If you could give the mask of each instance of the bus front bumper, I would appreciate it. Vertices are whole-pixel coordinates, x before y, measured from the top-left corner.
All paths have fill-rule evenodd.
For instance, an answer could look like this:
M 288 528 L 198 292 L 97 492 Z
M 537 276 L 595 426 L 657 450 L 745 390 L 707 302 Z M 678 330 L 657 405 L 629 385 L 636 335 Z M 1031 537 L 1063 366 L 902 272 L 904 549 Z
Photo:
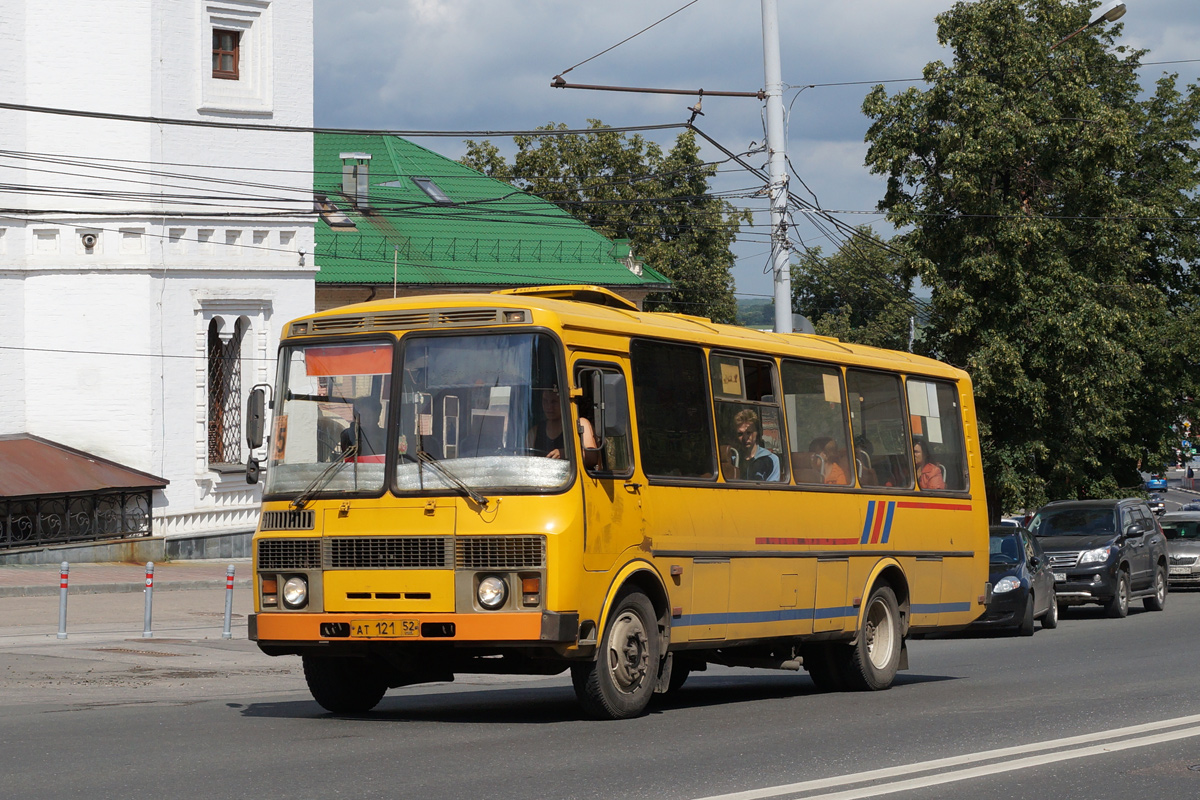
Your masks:
M 509 643 L 574 643 L 578 638 L 579 618 L 577 613 L 535 612 L 448 614 L 395 614 L 268 612 L 249 615 L 248 638 L 261 644 L 316 643 L 340 641 L 367 642 L 416 642 L 421 641 Z

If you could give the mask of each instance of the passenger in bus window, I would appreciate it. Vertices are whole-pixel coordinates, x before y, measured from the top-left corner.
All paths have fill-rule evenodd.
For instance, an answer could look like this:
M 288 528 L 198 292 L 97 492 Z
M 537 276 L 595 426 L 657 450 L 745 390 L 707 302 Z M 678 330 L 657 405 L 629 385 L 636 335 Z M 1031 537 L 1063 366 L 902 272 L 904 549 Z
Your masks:
M 761 434 L 761 427 L 758 414 L 752 409 L 746 408 L 737 413 L 733 419 L 733 446 L 729 448 L 729 455 L 736 477 L 743 480 L 766 481 L 778 481 L 780 477 L 780 467 L 778 455 L 760 446 Z
M 555 459 L 562 459 L 564 448 L 563 429 L 560 394 L 557 385 L 539 390 L 541 397 L 542 420 L 530 428 L 527 437 L 527 446 L 532 455 L 540 455 Z
M 810 450 L 813 454 L 813 465 L 821 474 L 823 483 L 827 485 L 849 485 L 850 481 L 841 463 L 840 452 L 836 440 L 828 436 L 815 438 L 810 444 Z
M 345 456 L 355 444 L 356 425 L 358 433 L 357 451 L 353 457 L 360 460 L 368 458 L 374 460 L 383 458 L 386 450 L 386 432 L 380 427 L 381 405 L 379 398 L 370 395 L 356 398 L 353 402 L 353 421 L 341 434 L 341 452 Z
M 918 478 L 918 485 L 921 490 L 945 490 L 945 482 L 942 467 L 936 462 L 934 453 L 929 443 L 921 439 L 914 439 L 913 448 L 913 455 Z

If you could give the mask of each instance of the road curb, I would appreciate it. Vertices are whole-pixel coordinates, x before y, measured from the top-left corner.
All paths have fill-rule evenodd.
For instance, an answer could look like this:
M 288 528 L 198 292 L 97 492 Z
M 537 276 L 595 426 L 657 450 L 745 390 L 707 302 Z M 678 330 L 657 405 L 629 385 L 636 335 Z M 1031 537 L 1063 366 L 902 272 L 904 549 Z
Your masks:
M 145 582 L 132 582 L 128 583 L 86 584 L 68 587 L 69 595 L 125 593 L 142 592 L 145 588 Z M 13 597 L 58 596 L 60 588 L 56 585 L 0 586 L 0 598 Z M 225 580 L 194 580 L 165 583 L 156 583 L 154 587 L 155 591 L 168 591 L 210 589 L 224 589 L 226 585 Z M 248 588 L 253 584 L 249 578 L 234 580 L 234 588 Z

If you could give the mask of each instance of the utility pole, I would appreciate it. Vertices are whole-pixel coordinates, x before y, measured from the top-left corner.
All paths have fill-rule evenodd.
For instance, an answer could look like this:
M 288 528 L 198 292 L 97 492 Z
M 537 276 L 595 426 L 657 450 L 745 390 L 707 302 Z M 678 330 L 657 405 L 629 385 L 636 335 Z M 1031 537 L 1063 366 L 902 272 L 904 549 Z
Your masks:
M 786 146 L 783 119 L 782 87 L 777 0 L 761 0 L 766 104 L 766 138 L 770 183 L 769 189 L 774 290 L 775 332 L 792 333 L 790 261 L 790 243 L 787 227 L 788 184 Z

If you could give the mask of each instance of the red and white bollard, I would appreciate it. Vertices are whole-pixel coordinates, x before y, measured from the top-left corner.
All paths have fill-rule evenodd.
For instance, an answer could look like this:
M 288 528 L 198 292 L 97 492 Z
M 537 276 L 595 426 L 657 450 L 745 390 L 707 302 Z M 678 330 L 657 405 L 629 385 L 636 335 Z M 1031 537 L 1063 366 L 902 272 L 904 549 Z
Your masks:
M 154 562 L 147 562 L 145 580 L 145 605 L 143 638 L 149 638 L 153 636 L 152 629 L 152 606 Z
M 235 566 L 231 564 L 227 566 L 224 624 L 222 636 L 223 639 L 232 639 L 231 626 Z
M 67 608 L 68 584 L 69 563 L 63 560 L 60 566 L 60 594 L 59 625 L 57 639 L 67 639 L 67 634 L 66 630 Z

